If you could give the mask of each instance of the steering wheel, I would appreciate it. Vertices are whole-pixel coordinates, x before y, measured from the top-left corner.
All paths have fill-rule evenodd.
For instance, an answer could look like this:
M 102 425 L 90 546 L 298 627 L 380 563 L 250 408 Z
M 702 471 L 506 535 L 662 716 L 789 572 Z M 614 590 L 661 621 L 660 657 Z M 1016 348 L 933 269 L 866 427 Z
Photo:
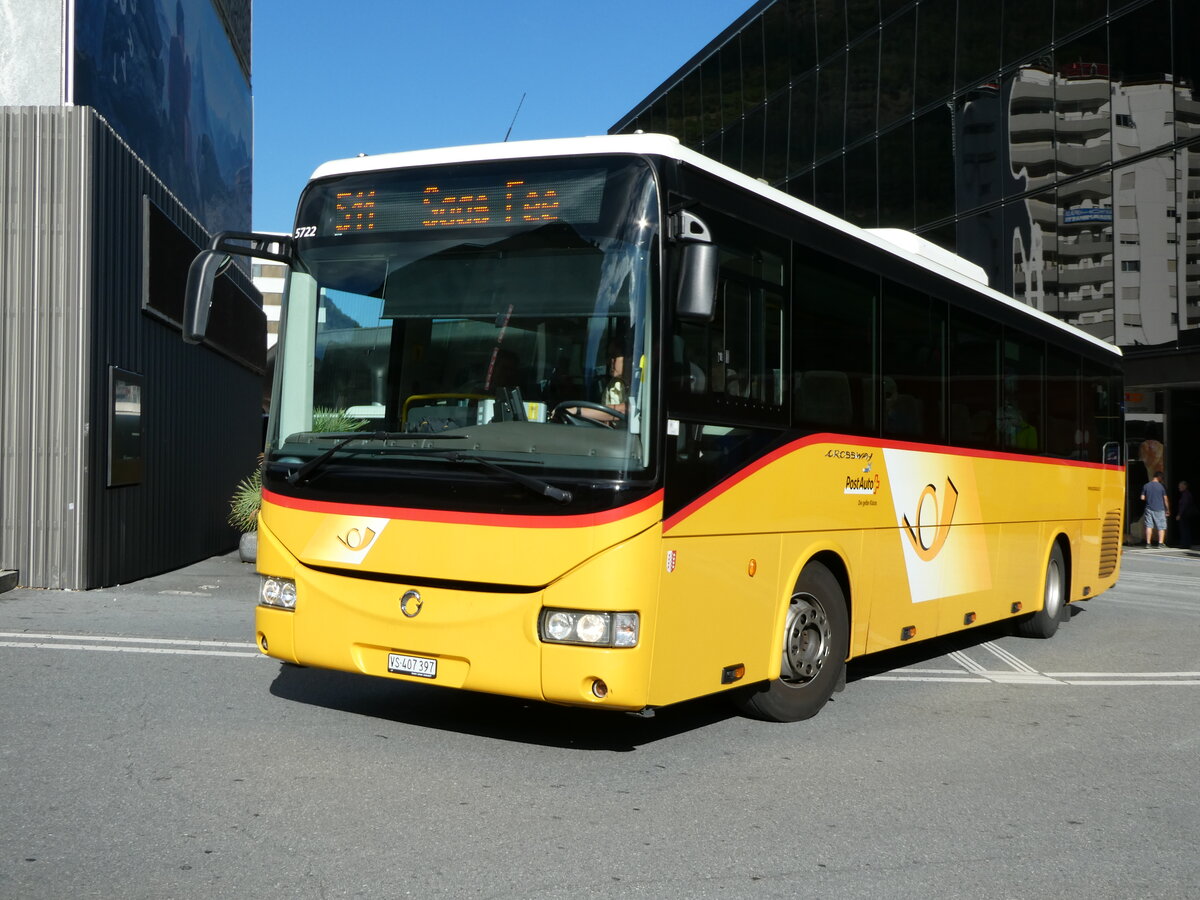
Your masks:
M 618 424 L 625 422 L 627 418 L 626 414 L 616 409 L 594 402 L 583 400 L 567 400 L 557 404 L 552 411 L 549 418 L 573 425 L 589 425 L 595 427 L 614 427 Z M 567 412 L 568 409 L 585 408 L 595 410 L 613 417 L 616 421 L 610 423 L 591 418 L 575 413 Z

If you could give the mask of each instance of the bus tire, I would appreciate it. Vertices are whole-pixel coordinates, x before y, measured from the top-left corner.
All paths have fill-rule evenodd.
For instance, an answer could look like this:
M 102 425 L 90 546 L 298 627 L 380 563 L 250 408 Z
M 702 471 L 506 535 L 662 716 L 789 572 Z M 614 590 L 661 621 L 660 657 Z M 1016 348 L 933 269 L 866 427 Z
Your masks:
M 792 722 L 807 719 L 817 714 L 843 682 L 849 642 L 849 615 L 845 596 L 840 584 L 827 567 L 812 561 L 800 573 L 786 616 L 780 678 L 751 687 L 739 699 L 739 706 L 746 714 L 769 721 Z
M 1068 577 L 1064 558 L 1060 545 L 1055 543 L 1047 563 L 1043 592 L 1043 604 L 1040 610 L 1018 621 L 1016 626 L 1018 634 L 1025 637 L 1047 639 L 1055 634 L 1061 622 L 1070 614 L 1067 603 L 1068 589 Z

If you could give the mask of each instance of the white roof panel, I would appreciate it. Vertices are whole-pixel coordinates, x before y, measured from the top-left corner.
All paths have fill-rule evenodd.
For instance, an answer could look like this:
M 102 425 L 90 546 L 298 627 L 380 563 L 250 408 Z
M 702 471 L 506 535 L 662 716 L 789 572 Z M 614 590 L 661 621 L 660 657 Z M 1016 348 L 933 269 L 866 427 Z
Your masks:
M 661 156 L 675 159 L 698 168 L 862 241 L 928 269 L 1017 310 L 1080 337 L 1118 356 L 1119 348 L 987 286 L 986 274 L 978 266 L 939 247 L 915 234 L 895 229 L 863 229 L 773 187 L 682 146 L 675 137 L 656 134 L 619 134 L 557 139 L 497 143 L 401 152 L 330 161 L 319 166 L 312 175 L 313 180 L 340 175 L 447 164 L 530 158 L 609 154 Z

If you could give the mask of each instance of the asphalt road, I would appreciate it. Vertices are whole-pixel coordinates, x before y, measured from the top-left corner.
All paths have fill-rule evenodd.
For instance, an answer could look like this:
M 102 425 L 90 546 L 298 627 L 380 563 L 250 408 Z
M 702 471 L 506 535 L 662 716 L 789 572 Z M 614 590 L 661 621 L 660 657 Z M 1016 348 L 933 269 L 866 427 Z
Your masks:
M 1051 641 L 1024 640 L 993 629 L 917 646 L 852 666 L 848 688 L 811 722 L 781 726 L 740 718 L 719 700 L 694 701 L 640 720 L 293 667 L 262 659 L 250 643 L 255 580 L 249 568 L 226 556 L 135 585 L 88 593 L 18 590 L 0 596 L 0 898 L 335 897 L 626 898 L 1194 898 L 1200 895 L 1200 804 L 1196 783 L 1200 744 L 1200 669 L 1195 650 L 1200 613 L 1200 560 L 1175 551 L 1127 551 L 1118 588 L 1083 605 Z

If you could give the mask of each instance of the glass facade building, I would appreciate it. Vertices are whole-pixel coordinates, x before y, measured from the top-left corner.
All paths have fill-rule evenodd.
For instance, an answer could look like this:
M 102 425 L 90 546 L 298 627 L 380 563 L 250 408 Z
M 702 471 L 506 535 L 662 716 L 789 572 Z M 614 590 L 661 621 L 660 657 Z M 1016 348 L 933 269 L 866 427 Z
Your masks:
M 1132 449 L 1146 440 L 1167 444 L 1168 477 L 1200 479 L 1200 62 L 1200 2 L 1182 0 L 761 0 L 609 129 L 670 133 L 685 144 L 861 226 L 908 229 L 983 266 L 993 287 L 1126 349 L 1128 426 Z

